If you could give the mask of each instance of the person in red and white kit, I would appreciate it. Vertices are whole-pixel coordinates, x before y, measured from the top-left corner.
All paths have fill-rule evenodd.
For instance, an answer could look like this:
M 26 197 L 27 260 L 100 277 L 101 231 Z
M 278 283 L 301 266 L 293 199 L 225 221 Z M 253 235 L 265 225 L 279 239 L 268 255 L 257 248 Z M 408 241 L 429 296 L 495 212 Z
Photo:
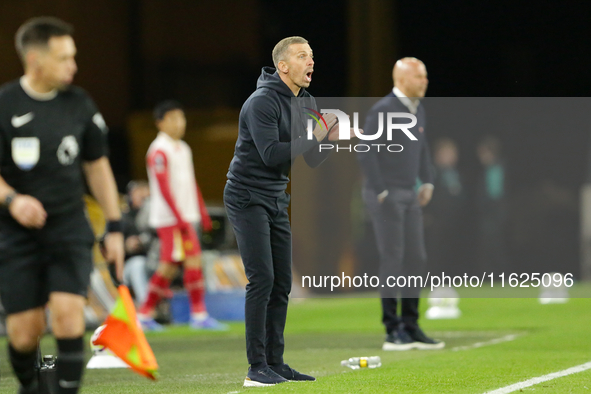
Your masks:
M 150 146 L 146 157 L 151 197 L 150 208 L 150 225 L 156 229 L 160 243 L 160 263 L 150 282 L 146 300 L 139 310 L 138 317 L 145 330 L 163 330 L 162 326 L 153 319 L 154 310 L 164 295 L 169 292 L 169 284 L 176 277 L 180 263 L 184 266 L 184 284 L 189 297 L 191 312 L 190 326 L 197 329 L 224 330 L 228 327 L 208 315 L 204 300 L 205 289 L 201 264 L 201 249 L 195 228 L 200 223 L 204 231 L 211 231 L 212 224 L 195 178 L 191 147 L 182 140 L 186 129 L 186 120 L 183 108 L 177 101 L 168 100 L 156 105 L 154 112 L 155 123 L 159 130 L 157 137 Z

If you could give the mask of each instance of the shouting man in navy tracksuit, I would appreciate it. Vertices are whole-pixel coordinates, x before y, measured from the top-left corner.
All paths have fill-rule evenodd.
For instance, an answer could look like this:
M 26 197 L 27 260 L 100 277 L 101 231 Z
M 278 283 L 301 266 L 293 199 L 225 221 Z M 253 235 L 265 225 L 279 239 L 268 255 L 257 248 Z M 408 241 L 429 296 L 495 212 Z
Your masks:
M 239 119 L 239 133 L 234 156 L 227 175 L 228 179 L 224 192 L 224 200 L 229 219 L 232 223 L 248 280 L 245 303 L 247 356 L 250 368 L 243 386 L 263 386 L 290 381 L 314 381 L 315 378 L 298 372 L 283 362 L 284 332 L 289 295 L 292 281 L 291 268 L 291 231 L 287 209 L 291 198 L 285 191 L 291 166 L 297 156 L 302 155 L 309 166 L 316 167 L 326 159 L 327 153 L 319 151 L 319 143 L 327 137 L 327 130 L 331 130 L 330 139 L 339 132 L 335 114 L 324 115 L 328 128 L 315 127 L 313 139 L 307 139 L 304 120 L 300 117 L 301 111 L 291 111 L 292 98 L 296 97 L 304 102 L 303 107 L 315 106 L 314 98 L 305 90 L 311 83 L 314 64 L 312 51 L 307 41 L 301 37 L 290 37 L 278 42 L 273 51 L 273 61 L 276 68 L 264 67 L 257 83 L 257 90 L 244 102 Z

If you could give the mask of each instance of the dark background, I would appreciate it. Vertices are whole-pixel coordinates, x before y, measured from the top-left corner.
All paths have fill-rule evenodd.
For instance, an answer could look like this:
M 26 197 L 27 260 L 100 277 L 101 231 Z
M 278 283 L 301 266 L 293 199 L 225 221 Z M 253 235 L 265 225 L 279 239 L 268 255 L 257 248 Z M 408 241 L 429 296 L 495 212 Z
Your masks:
M 280 39 L 296 34 L 308 39 L 314 51 L 316 64 L 313 82 L 309 90 L 314 96 L 383 96 L 392 88 L 391 69 L 397 57 L 414 56 L 426 62 L 430 81 L 428 97 L 585 97 L 591 89 L 591 52 L 590 3 L 581 1 L 436 1 L 336 0 L 285 2 L 268 0 L 220 1 L 175 0 L 90 0 L 0 0 L 0 83 L 19 77 L 22 72 L 13 47 L 13 35 L 20 24 L 30 17 L 42 15 L 59 16 L 75 25 L 79 70 L 76 81 L 93 95 L 111 128 L 110 139 L 113 166 L 121 190 L 135 174 L 129 159 L 134 147 L 129 138 L 129 117 L 135 113 L 148 112 L 157 101 L 173 97 L 204 113 L 220 108 L 237 110 L 253 90 L 262 66 L 272 65 L 271 50 Z M 508 233 L 512 257 L 537 262 L 563 260 L 566 267 L 578 273 L 579 255 L 579 190 L 588 177 L 589 128 L 542 128 L 522 130 L 499 129 L 497 135 L 502 143 L 508 174 L 508 194 L 511 216 Z M 429 130 L 431 141 L 444 136 L 452 137 L 460 146 L 460 168 L 466 185 L 472 185 L 479 170 L 474 148 L 485 131 L 435 127 Z M 228 143 L 219 161 L 196 165 L 204 186 L 206 200 L 220 203 L 222 192 L 219 187 L 207 187 L 211 167 L 227 167 Z M 463 259 L 471 259 L 469 246 Z

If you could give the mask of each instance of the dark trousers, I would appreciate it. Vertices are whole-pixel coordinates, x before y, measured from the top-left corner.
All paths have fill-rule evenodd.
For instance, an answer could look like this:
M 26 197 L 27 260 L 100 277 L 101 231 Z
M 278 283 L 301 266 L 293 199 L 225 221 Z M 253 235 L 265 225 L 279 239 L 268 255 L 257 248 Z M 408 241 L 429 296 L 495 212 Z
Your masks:
M 402 275 L 423 275 L 426 262 L 422 212 L 413 189 L 391 189 L 384 202 L 380 204 L 377 199 L 377 195 L 374 191 L 363 188 L 363 198 L 371 217 L 380 257 L 380 283 L 385 285 L 381 290 L 383 315 L 382 320 L 388 333 L 396 330 L 401 322 L 407 327 L 416 327 L 419 316 L 418 307 L 421 288 L 417 286 L 396 287 L 390 288 L 386 285 L 386 281 L 389 276 L 398 277 Z M 398 303 L 396 297 L 400 293 L 401 315 L 397 314 Z
M 245 315 L 247 356 L 249 364 L 283 364 L 284 342 L 284 332 L 288 303 L 288 297 L 291 290 L 292 279 L 291 264 L 291 231 L 287 209 L 291 198 L 285 193 L 279 197 L 271 197 L 249 190 L 240 188 L 227 184 L 224 191 L 224 201 L 229 219 L 233 227 L 248 281 L 246 288 Z

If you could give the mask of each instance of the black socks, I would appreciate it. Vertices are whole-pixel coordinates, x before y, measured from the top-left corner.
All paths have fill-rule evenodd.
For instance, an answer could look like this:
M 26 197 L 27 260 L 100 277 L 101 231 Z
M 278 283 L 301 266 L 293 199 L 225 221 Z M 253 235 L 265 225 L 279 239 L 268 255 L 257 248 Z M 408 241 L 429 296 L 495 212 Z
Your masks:
M 9 342 L 9 356 L 14 372 L 22 387 L 26 389 L 37 384 L 37 379 L 35 367 L 35 364 L 37 356 L 37 351 L 36 349 L 29 353 L 22 353 L 13 348 Z
M 84 350 L 83 337 L 71 339 L 56 339 L 58 349 L 57 362 L 57 374 L 56 378 L 57 388 L 56 393 L 61 394 L 76 394 L 81 386 L 81 380 L 84 369 Z

